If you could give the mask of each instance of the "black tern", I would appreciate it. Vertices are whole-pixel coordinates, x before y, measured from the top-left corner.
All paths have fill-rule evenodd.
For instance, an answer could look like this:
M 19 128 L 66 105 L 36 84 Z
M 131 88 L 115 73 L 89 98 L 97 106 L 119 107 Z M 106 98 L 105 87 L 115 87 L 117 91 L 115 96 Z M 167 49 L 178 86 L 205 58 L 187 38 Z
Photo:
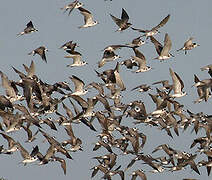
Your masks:
M 29 152 L 18 142 L 17 141 L 17 145 L 22 157 L 23 157 L 23 161 L 21 162 L 25 165 L 28 163 L 30 163 L 34 162 L 38 159 L 35 155 L 34 157 L 34 153 L 33 150 L 31 154 L 27 153 Z M 34 152 L 36 150 L 35 148 Z
M 24 29 L 25 30 L 17 34 L 19 37 L 19 35 L 30 34 L 30 33 L 38 31 L 39 30 L 35 29 L 33 24 L 31 20 L 29 23 L 28 22 L 26 26 L 28 26 Z
M 8 79 L 8 78 L 4 73 L 0 71 L 0 73 L 2 81 L 2 85 L 5 89 L 6 95 L 5 97 L 11 101 L 9 102 L 13 102 L 16 101 L 21 100 L 23 96 L 21 95 L 19 95 L 18 90 L 16 86 L 15 82 L 12 81 Z
M 137 72 L 136 73 L 149 71 L 151 68 L 151 67 L 146 65 L 146 60 L 145 56 L 138 50 L 139 49 L 133 48 L 135 55 L 136 56 L 132 56 L 132 60 L 134 60 L 137 64 L 138 62 L 138 69 L 135 71 L 133 72 Z
M 8 149 L 7 149 L 3 152 L 8 153 L 12 153 L 18 150 L 18 146 L 16 141 L 11 137 L 3 133 L 0 133 L 8 142 Z
M 194 48 L 201 45 L 198 45 L 200 44 L 194 43 L 191 41 L 195 38 L 191 37 L 184 43 L 184 44 L 182 48 L 181 48 L 176 51 L 181 51 L 181 50 L 185 51 L 185 53 L 186 55 L 188 50 L 192 50 Z
M 87 89 L 84 89 L 84 85 L 85 85 L 83 81 L 77 77 L 73 75 L 71 78 L 70 76 L 70 78 L 74 84 L 75 88 L 75 90 L 72 94 L 72 95 L 76 95 L 81 96 L 79 95 L 84 95 L 88 92 Z
M 131 175 L 132 175 L 132 176 L 131 180 L 136 180 L 137 176 L 138 176 L 143 180 L 147 180 L 147 178 L 143 170 L 135 170 L 137 171 L 133 171 Z
M 120 61 L 120 65 L 124 65 L 129 69 L 133 69 L 134 66 L 138 66 L 139 65 L 135 62 L 136 61 L 132 59 L 134 58 L 129 58 L 131 59 L 127 59 L 121 62 Z
M 208 74 L 212 77 L 212 64 L 210 64 L 205 66 L 199 69 L 203 70 L 201 71 L 208 70 Z
M 64 57 L 67 58 L 72 58 L 73 59 L 73 63 L 66 66 L 69 67 L 78 67 L 83 66 L 87 64 L 87 62 L 81 60 L 82 56 L 81 53 L 80 53 L 76 51 L 66 50 L 66 52 L 70 52 L 70 54 Z
M 65 11 L 64 12 L 64 13 L 69 10 L 68 15 L 70 15 L 73 10 L 83 6 L 83 3 L 82 3 L 77 0 L 76 0 L 72 2 L 60 9 Z
M 175 72 L 170 68 L 169 67 L 170 74 L 172 78 L 173 83 L 172 87 L 173 85 L 173 89 L 174 93 L 175 94 L 169 95 L 174 98 L 177 97 L 181 97 L 186 95 L 187 93 L 182 91 L 184 87 L 184 83 L 183 82 L 177 73 Z
M 130 27 L 132 24 L 128 22 L 129 18 L 129 17 L 126 11 L 122 8 L 122 12 L 121 19 L 120 19 L 116 17 L 111 14 L 110 15 L 113 20 L 119 27 L 120 28 L 116 31 L 122 31 Z
M 83 25 L 78 28 L 85 28 L 94 26 L 98 24 L 98 22 L 93 20 L 93 16 L 90 11 L 87 10 L 81 7 L 78 8 L 78 9 L 80 12 L 84 17 L 84 25 Z
M 36 49 L 29 53 L 27 54 L 29 55 L 33 55 L 34 57 L 35 54 L 39 54 L 41 56 L 42 60 L 43 60 L 47 63 L 45 52 L 49 50 L 43 46 L 41 46 Z
M 98 67 L 100 68 L 107 62 L 113 61 L 119 58 L 120 56 L 115 54 L 115 52 L 111 50 L 105 50 L 102 58 L 101 61 L 98 62 Z
M 72 53 L 74 51 L 75 47 L 78 47 L 77 43 L 73 43 L 73 41 L 69 41 L 67 42 L 60 47 L 60 49 L 62 49 L 67 50 L 67 49 L 71 51 Z
M 161 45 L 155 38 L 151 36 L 150 39 L 151 37 L 151 41 L 155 46 L 156 50 L 159 56 L 153 59 L 164 60 L 169 59 L 169 58 L 174 56 L 168 52 L 170 51 L 170 50 L 172 46 L 172 43 L 170 38 L 168 34 L 166 32 L 164 40 L 164 46 Z
M 141 36 L 138 37 L 134 39 L 133 39 L 131 43 L 127 43 L 126 45 L 133 48 L 137 48 L 145 44 L 146 42 L 141 40 Z
M 166 16 L 158 25 L 154 27 L 150 30 L 144 30 L 131 27 L 133 28 L 131 29 L 144 33 L 144 36 L 148 37 L 147 38 L 152 36 L 158 33 L 159 32 L 158 29 L 164 26 L 168 21 L 170 17 L 170 14 Z

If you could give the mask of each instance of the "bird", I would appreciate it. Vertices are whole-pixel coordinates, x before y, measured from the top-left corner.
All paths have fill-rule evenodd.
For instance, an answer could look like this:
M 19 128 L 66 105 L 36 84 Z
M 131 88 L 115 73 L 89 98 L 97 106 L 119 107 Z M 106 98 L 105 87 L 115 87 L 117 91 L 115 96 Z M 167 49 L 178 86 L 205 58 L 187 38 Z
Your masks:
M 134 58 L 129 58 L 131 59 L 127 59 L 125 60 L 120 62 L 120 65 L 124 65 L 127 67 L 125 68 L 132 69 L 133 69 L 134 66 L 138 66 L 139 65 L 135 62 L 136 61 L 132 59 Z
M 144 33 L 144 36 L 146 36 L 146 38 L 150 37 L 158 33 L 159 32 L 158 29 L 164 26 L 168 21 L 170 17 L 170 14 L 168 14 L 159 24 L 151 29 L 152 30 L 147 30 L 139 29 L 131 27 L 132 29 L 137 31 L 140 32 Z
M 139 49 L 133 48 L 135 55 L 136 56 L 132 56 L 132 60 L 134 60 L 137 64 L 138 62 L 138 69 L 135 71 L 133 72 L 137 72 L 136 73 L 149 71 L 151 68 L 151 67 L 146 65 L 146 60 L 145 56 L 138 50 Z
M 30 33 L 38 31 L 39 30 L 35 29 L 33 24 L 31 20 L 30 22 L 28 22 L 25 29 L 21 32 L 16 35 L 18 36 L 26 34 L 30 34 Z
M 129 47 L 133 48 L 137 48 L 145 44 L 146 42 L 142 40 L 141 41 L 141 36 L 138 37 L 134 39 L 133 39 L 131 43 L 129 43 L 125 44 Z
M 138 176 L 143 180 L 147 180 L 147 178 L 144 172 L 145 171 L 138 169 L 140 170 L 133 171 L 131 175 L 132 175 L 132 176 L 131 180 L 135 180 L 137 177 Z
M 142 84 L 142 85 L 137 86 L 130 91 L 132 91 L 138 89 L 139 92 L 146 92 L 151 89 L 153 89 L 151 87 L 146 84 Z
M 126 89 L 126 88 L 122 79 L 121 78 L 119 71 L 120 67 L 120 63 L 118 61 L 114 70 L 115 82 L 121 89 L 121 91 L 127 90 Z
M 3 95 L 0 95 L 0 108 L 1 110 L 5 110 L 5 108 L 9 108 L 13 109 L 13 105 L 10 100 Z
M 41 119 L 39 122 L 39 124 L 46 124 L 47 125 L 52 129 L 56 131 L 57 131 L 57 129 L 54 123 L 55 122 L 53 122 L 51 117 L 47 117 L 49 118 Z
M 2 87 L 6 89 L 5 90 L 6 96 L 5 96 L 11 103 L 19 100 L 23 99 L 23 96 L 19 94 L 18 88 L 16 87 L 16 83 L 13 81 L 9 80 L 7 76 L 1 71 L 0 72 L 2 83 Z
M 78 9 L 80 12 L 84 17 L 84 25 L 83 25 L 78 28 L 86 28 L 94 26 L 98 24 L 98 22 L 94 20 L 93 21 L 93 16 L 89 10 L 88 12 L 88 10 L 81 7 L 78 8 Z
M 201 45 L 198 45 L 200 44 L 194 43 L 191 41 L 195 38 L 191 37 L 184 43 L 184 44 L 182 48 L 181 48 L 176 51 L 181 51 L 181 50 L 185 51 L 185 53 L 186 55 L 188 50 L 192 50 L 194 48 Z
M 192 86 L 199 87 L 207 87 L 208 88 L 212 86 L 212 79 L 210 78 L 211 79 L 206 79 L 199 81 Z
M 95 105 L 97 101 L 95 103 L 95 99 L 97 98 L 93 97 L 95 98 L 87 98 L 87 108 L 80 113 L 76 115 L 73 119 L 74 120 L 82 118 L 86 118 L 95 116 L 95 112 L 93 111 L 94 107 L 94 105 Z
M 72 127 L 72 125 L 66 125 L 65 128 L 66 131 L 70 138 L 71 139 L 66 140 L 61 143 L 63 146 L 67 146 L 65 145 L 70 144 L 71 146 L 70 151 L 75 152 L 79 150 L 83 151 L 82 150 L 82 149 L 81 145 L 82 143 L 81 139 L 77 138 L 74 134 Z
M 172 78 L 173 83 L 172 87 L 173 85 L 173 89 L 174 93 L 175 94 L 169 95 L 174 98 L 178 97 L 182 97 L 186 95 L 187 93 L 182 91 L 184 87 L 184 83 L 183 82 L 177 73 L 175 72 L 170 68 L 169 67 L 170 74 Z
M 22 125 L 23 129 L 27 132 L 28 138 L 28 140 L 24 142 L 32 142 L 36 139 L 36 135 L 37 135 L 39 131 L 38 130 L 33 134 L 35 135 L 32 135 L 32 131 L 28 128 L 30 127 L 24 127 L 26 126 Z
M 119 58 L 120 58 L 120 56 L 115 54 L 116 53 L 112 50 L 105 50 L 102 58 L 101 61 L 98 62 L 98 68 L 99 68 L 103 67 L 106 62 L 114 61 L 115 60 Z
M 68 91 L 72 91 L 69 86 L 68 82 L 64 81 L 60 82 L 56 82 L 54 85 L 60 88 L 64 89 Z
M 27 75 L 26 76 L 30 78 L 34 78 L 33 77 L 35 74 L 35 65 L 33 60 L 32 59 L 30 66 L 28 67 L 24 64 L 23 63 L 24 68 L 27 73 Z
M 165 90 L 170 90 L 172 87 L 172 85 L 170 85 L 168 80 L 160 80 L 162 81 L 158 81 L 154 83 L 153 84 L 153 85 L 158 84 L 160 84 L 161 83 L 163 87 L 160 89 Z
M 118 44 L 120 45 L 110 45 L 106 47 L 105 47 L 103 51 L 107 51 L 105 50 L 111 51 L 115 51 L 121 49 L 122 47 L 126 47 L 131 48 L 130 46 L 126 44 L 127 45 L 122 45 Z
M 103 147 L 109 151 L 107 152 L 113 153 L 111 146 L 111 145 L 100 140 L 96 143 L 95 144 L 95 145 L 93 149 L 93 151 L 97 151 L 100 147 Z
M 163 46 L 153 37 L 152 36 L 150 37 L 151 41 L 155 46 L 157 52 L 159 56 L 153 59 L 157 59 L 161 61 L 164 60 L 169 59 L 169 58 L 174 56 L 168 52 L 170 51 L 170 50 L 172 46 L 172 43 L 170 38 L 167 32 L 165 35 L 164 42 L 164 46 Z
M 97 159 L 98 161 L 102 160 L 101 164 L 104 164 L 107 168 L 108 166 L 110 170 L 111 169 L 116 165 L 117 154 L 113 153 L 109 153 L 111 154 L 105 154 L 107 155 L 93 157 L 92 159 Z
M 70 55 L 65 56 L 65 58 L 72 58 L 73 60 L 73 64 L 70 64 L 66 66 L 68 67 L 78 67 L 83 66 L 87 64 L 87 62 L 81 60 L 82 56 L 81 53 L 80 53 L 76 51 L 72 51 L 66 50 L 66 52 L 70 52 Z
M 74 75 L 71 77 L 69 77 L 74 84 L 75 88 L 75 91 L 70 95 L 76 95 L 80 96 L 81 95 L 85 95 L 88 91 L 89 90 L 85 89 L 84 88 L 85 85 L 83 81 Z
M 94 88 L 98 91 L 99 95 L 104 96 L 104 89 L 102 84 L 94 82 L 91 83 L 86 86 L 88 88 Z
M 45 132 L 40 129 L 39 130 L 49 143 L 50 145 L 50 147 L 51 151 L 50 149 L 51 154 L 50 152 L 51 156 L 50 157 L 53 155 L 54 155 L 55 152 L 59 152 L 63 154 L 69 159 L 73 159 L 66 149 L 62 146 L 62 144 L 58 142 L 55 138 L 49 135 Z M 52 150 L 51 148 L 52 147 Z
M 62 49 L 67 50 L 67 49 L 71 51 L 72 53 L 74 51 L 75 47 L 80 47 L 76 44 L 78 43 L 73 43 L 73 41 L 69 41 L 67 42 L 60 47 L 59 49 Z
M 117 31 L 121 32 L 121 31 L 125 30 L 131 26 L 132 24 L 127 21 L 129 21 L 129 17 L 127 13 L 124 9 L 125 8 L 122 8 L 122 12 L 121 19 L 120 19 L 116 17 L 111 14 L 110 15 L 113 20 L 119 27 Z
M 207 86 L 198 86 L 197 89 L 197 91 L 199 98 L 193 102 L 195 103 L 199 103 L 204 100 L 205 100 L 206 103 L 207 101 L 211 96 L 211 93 L 209 87 Z M 194 80 L 195 84 L 200 82 L 199 78 L 195 75 L 194 76 Z
M 23 158 L 24 158 L 22 162 L 25 166 L 27 163 L 31 163 L 34 162 L 38 159 L 35 155 L 37 150 L 35 149 L 33 149 L 33 150 L 30 155 L 27 150 L 18 142 L 17 143 L 18 149 L 20 151 L 21 155 Z
M 198 166 L 201 166 L 199 167 L 204 166 L 205 166 L 207 170 L 208 176 L 210 176 L 212 163 L 212 157 L 208 156 L 208 161 L 203 160 L 199 162 L 198 161 Z
M 83 3 L 82 3 L 77 0 L 76 0 L 72 2 L 60 9 L 65 11 L 64 12 L 64 13 L 69 10 L 68 15 L 70 15 L 73 10 L 83 6 Z
M 150 172 L 163 172 L 164 170 L 164 168 L 160 165 L 152 161 L 154 160 L 150 157 L 146 155 L 147 156 L 143 155 L 139 155 L 140 159 L 142 160 L 147 164 L 153 168 L 154 170 Z
M 202 70 L 200 71 L 208 70 L 208 74 L 209 74 L 211 78 L 212 76 L 212 64 L 208 64 L 210 65 L 207 65 L 203 67 L 199 68 Z
M 18 150 L 18 146 L 16 141 L 11 137 L 3 133 L 0 133 L 3 137 L 4 138 L 8 141 L 8 149 L 6 149 L 5 148 L 4 153 L 6 153 L 10 154 Z
M 57 157 L 53 155 L 50 160 L 52 161 L 56 161 L 60 162 L 61 166 L 61 168 L 62 168 L 65 175 L 66 175 L 66 162 L 63 158 Z
M 47 63 L 45 52 L 49 51 L 48 50 L 46 47 L 42 46 L 39 47 L 31 52 L 27 54 L 29 55 L 33 55 L 34 56 L 36 54 L 40 55 L 42 59 L 43 60 Z

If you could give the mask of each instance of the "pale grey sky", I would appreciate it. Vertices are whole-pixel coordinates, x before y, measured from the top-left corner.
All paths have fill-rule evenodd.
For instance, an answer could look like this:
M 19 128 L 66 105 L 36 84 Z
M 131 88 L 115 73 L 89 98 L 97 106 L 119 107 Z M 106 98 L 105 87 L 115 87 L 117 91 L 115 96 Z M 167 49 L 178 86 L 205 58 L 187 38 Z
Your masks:
M 97 68 L 97 62 L 101 59 L 104 47 L 113 44 L 122 44 L 127 43 L 140 35 L 138 32 L 128 29 L 121 33 L 115 32 L 117 27 L 110 17 L 110 13 L 117 17 L 121 17 L 121 9 L 124 8 L 130 17 L 129 21 L 137 28 L 150 29 L 161 21 L 166 16 L 170 14 L 171 16 L 167 24 L 159 30 L 161 33 L 155 36 L 163 45 L 164 34 L 169 33 L 172 43 L 172 53 L 175 57 L 165 62 L 160 62 L 152 59 L 157 56 L 153 44 L 149 43 L 139 48 L 145 55 L 148 63 L 153 69 L 148 72 L 135 74 L 131 72 L 124 67 L 121 68 L 121 75 L 127 88 L 126 92 L 123 92 L 124 102 L 128 103 L 134 100 L 144 100 L 148 112 L 154 111 L 155 106 L 147 94 L 140 94 L 136 91 L 132 92 L 130 90 L 137 85 L 145 83 L 149 84 L 164 79 L 172 80 L 169 73 L 169 67 L 179 74 L 185 85 L 185 91 L 189 94 L 178 100 L 185 105 L 185 109 L 189 109 L 194 112 L 198 112 L 202 111 L 209 114 L 211 113 L 211 98 L 207 103 L 193 104 L 193 102 L 197 97 L 196 89 L 191 87 L 193 84 L 193 75 L 197 74 L 200 79 L 204 79 L 209 77 L 207 73 L 200 70 L 201 67 L 212 63 L 211 46 L 211 35 L 212 23 L 211 14 L 212 0 L 199 1 L 195 0 L 150 0 L 146 1 L 138 0 L 115 0 L 111 1 L 97 0 L 83 0 L 84 7 L 93 13 L 94 18 L 100 23 L 94 27 L 83 29 L 77 29 L 84 23 L 83 17 L 78 10 L 74 10 L 70 16 L 59 9 L 72 1 L 60 0 L 28 0 L 10 1 L 1 1 L 0 12 L 0 20 L 1 24 L 0 33 L 1 70 L 11 79 L 18 79 L 18 77 L 13 71 L 11 65 L 20 70 L 24 70 L 22 64 L 30 65 L 31 60 L 34 60 L 36 67 L 36 74 L 44 81 L 51 83 L 65 80 L 70 82 L 71 87 L 73 87 L 71 82 L 68 77 L 74 75 L 80 77 L 87 84 L 93 81 L 100 82 L 93 70 Z M 94 152 L 92 150 L 94 144 L 97 140 L 96 136 L 98 133 L 93 132 L 83 125 L 78 126 L 73 126 L 74 131 L 83 141 L 83 152 L 71 153 L 75 160 L 67 160 L 67 176 L 64 175 L 59 163 L 50 163 L 44 166 L 32 165 L 23 166 L 22 164 L 18 164 L 22 159 L 18 151 L 12 155 L 0 155 L 0 176 L 10 180 L 41 179 L 58 179 L 85 180 L 90 179 L 91 173 L 90 168 L 97 165 L 97 161 L 90 159 L 94 156 L 106 153 L 105 149 Z M 144 154 L 150 153 L 157 146 L 161 144 L 166 143 L 172 147 L 183 151 L 195 153 L 189 149 L 192 139 L 205 135 L 203 131 L 196 135 L 191 133 L 192 127 L 184 132 L 180 130 L 180 136 L 178 137 L 173 133 L 174 139 L 167 137 L 165 132 L 142 125 L 138 125 L 139 130 L 147 135 L 147 143 L 144 148 Z M 147 171 L 146 174 L 149 180 L 169 180 L 167 179 L 177 180 L 185 178 L 194 178 L 202 180 L 211 179 L 207 175 L 206 168 L 199 168 L 201 174 L 200 176 L 188 168 L 181 171 L 172 173 L 168 172 L 152 174 L 148 172 L 149 167 L 139 162 L 125 173 L 125 178 L 130 179 L 129 174 L 134 170 L 141 168 Z M 65 66 L 72 61 L 64 58 L 65 52 L 57 48 L 69 40 L 77 42 L 81 46 L 77 49 L 82 55 L 84 60 L 88 62 L 88 65 L 80 68 L 68 68 Z M 200 47 L 195 48 L 186 55 L 182 52 L 176 52 L 176 50 L 182 47 L 184 42 L 191 36 L 194 37 L 194 41 L 200 44 Z M 49 50 L 46 55 L 48 63 L 43 62 L 39 56 L 29 56 L 28 53 L 42 45 L 46 46 Z M 22 143 L 29 150 L 38 143 L 43 155 L 50 146 L 46 143 L 42 143 L 43 137 L 39 134 L 38 139 L 31 144 Z M 31 19 L 38 32 L 20 37 L 15 35 L 23 30 L 25 26 Z M 67 137 L 63 127 L 58 127 L 58 132 L 48 131 L 55 135 L 59 141 Z M 122 49 L 117 52 L 122 58 L 118 61 L 129 58 L 134 53 L 130 50 L 126 49 Z M 128 161 L 134 157 L 130 155 L 126 157 L 120 155 L 118 159 L 118 164 L 122 164 L 122 170 L 126 167 Z M 20 141 L 25 140 L 26 136 L 23 132 L 15 132 L 10 135 Z M 112 62 L 104 66 L 100 71 L 114 67 L 116 62 Z M 124 119 L 122 124 L 132 126 L 132 119 Z M 0 136 L 0 144 L 6 145 L 5 140 Z M 94 125 L 100 130 L 99 124 L 95 120 Z M 93 179 L 101 179 L 100 173 Z M 164 154 L 162 153 L 154 154 L 155 157 Z M 119 179 L 118 175 L 113 177 L 113 179 Z M 197 159 L 203 159 L 204 155 Z

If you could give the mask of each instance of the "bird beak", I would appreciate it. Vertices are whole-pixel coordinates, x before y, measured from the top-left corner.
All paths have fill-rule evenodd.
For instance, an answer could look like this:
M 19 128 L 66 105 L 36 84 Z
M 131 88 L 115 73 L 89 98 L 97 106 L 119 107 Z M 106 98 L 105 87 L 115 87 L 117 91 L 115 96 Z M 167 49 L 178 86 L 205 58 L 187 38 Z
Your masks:
M 176 57 L 174 55 L 170 53 L 171 56 L 174 57 Z

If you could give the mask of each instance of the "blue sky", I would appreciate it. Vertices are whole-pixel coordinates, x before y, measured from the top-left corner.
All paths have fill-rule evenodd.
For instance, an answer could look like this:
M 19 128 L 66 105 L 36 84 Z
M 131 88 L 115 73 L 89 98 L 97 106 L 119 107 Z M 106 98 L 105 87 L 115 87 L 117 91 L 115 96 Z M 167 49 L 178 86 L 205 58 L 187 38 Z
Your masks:
M 201 67 L 212 63 L 211 46 L 211 32 L 212 26 L 211 11 L 212 3 L 210 0 L 200 1 L 191 0 L 187 1 L 153 0 L 146 1 L 136 0 L 115 0 L 111 1 L 97 0 L 83 0 L 84 8 L 88 9 L 99 23 L 94 27 L 83 29 L 77 29 L 84 23 L 83 17 L 78 10 L 74 10 L 70 16 L 59 9 L 71 1 L 60 0 L 42 1 L 23 0 L 15 1 L 1 1 L 0 14 L 0 20 L 1 24 L 0 33 L 1 70 L 11 79 L 17 80 L 18 76 L 14 73 L 11 66 L 13 66 L 20 70 L 24 70 L 22 64 L 29 65 L 33 59 L 36 65 L 36 74 L 44 81 L 51 83 L 65 80 L 70 82 L 70 86 L 74 87 L 68 77 L 74 75 L 84 80 L 86 85 L 93 81 L 100 82 L 93 69 L 98 69 L 97 63 L 101 58 L 103 53 L 101 50 L 107 46 L 113 44 L 124 44 L 129 42 L 141 34 L 128 28 L 122 33 L 116 32 L 117 27 L 110 17 L 110 13 L 117 17 L 121 17 L 121 9 L 124 8 L 130 17 L 129 21 L 137 28 L 150 29 L 161 21 L 166 16 L 170 14 L 171 16 L 167 24 L 160 29 L 161 33 L 155 36 L 163 45 L 165 32 L 169 34 L 172 41 L 172 47 L 171 51 L 175 57 L 165 62 L 160 62 L 152 59 L 157 56 L 154 46 L 149 42 L 138 49 L 145 54 L 148 63 L 153 69 L 148 72 L 135 74 L 131 72 L 124 67 L 121 67 L 120 73 L 127 88 L 123 95 L 124 102 L 128 103 L 134 100 L 144 100 L 148 112 L 153 111 L 155 107 L 147 94 L 141 94 L 135 91 L 129 91 L 134 87 L 140 84 L 151 84 L 156 81 L 167 79 L 171 81 L 169 70 L 170 66 L 176 72 L 177 72 L 184 82 L 186 91 L 188 95 L 178 100 L 188 109 L 197 112 L 211 113 L 211 98 L 207 103 L 193 104 L 193 102 L 197 97 L 196 89 L 191 87 L 194 83 L 193 78 L 194 73 L 201 79 L 205 79 L 209 77 L 207 73 L 200 70 Z M 81 180 L 90 179 L 91 173 L 90 169 L 98 163 L 91 159 L 94 156 L 106 153 L 103 149 L 96 152 L 92 152 L 93 143 L 97 141 L 97 133 L 91 131 L 86 127 L 81 125 L 79 126 L 73 126 L 74 131 L 83 141 L 84 151 L 73 153 L 74 160 L 67 160 L 67 174 L 65 177 L 58 163 L 50 163 L 44 166 L 32 165 L 23 166 L 22 164 L 18 164 L 21 160 L 20 152 L 17 152 L 10 156 L 4 155 L 0 155 L 0 162 L 1 166 L 0 175 L 8 180 L 27 179 L 77 179 Z M 142 125 L 138 125 L 139 130 L 148 136 L 147 143 L 143 151 L 147 154 L 160 144 L 167 143 L 172 147 L 184 151 L 195 153 L 189 149 L 192 139 L 197 137 L 204 136 L 204 132 L 200 132 L 197 136 L 193 133 L 191 134 L 192 127 L 184 132 L 180 130 L 180 136 L 173 139 L 167 137 L 165 133 L 154 128 L 150 128 Z M 133 168 L 126 172 L 126 179 L 130 179 L 129 175 L 133 169 L 142 168 L 146 170 L 148 179 L 170 179 L 177 180 L 186 177 L 195 178 L 203 180 L 208 179 L 205 167 L 200 169 L 201 177 L 189 169 L 174 173 L 166 172 L 159 174 L 152 174 L 148 172 L 149 168 L 138 162 Z M 81 53 L 83 58 L 89 64 L 80 68 L 68 68 L 65 66 L 72 61 L 64 58 L 65 52 L 58 47 L 70 40 L 77 42 L 80 47 L 76 49 Z M 176 50 L 182 47 L 185 41 L 192 36 L 200 46 L 191 51 L 186 55 L 182 52 L 176 52 Z M 46 55 L 48 63 L 43 62 L 39 56 L 29 56 L 28 53 L 42 45 L 46 46 L 49 50 Z M 15 35 L 23 30 L 30 19 L 38 30 L 38 32 L 20 37 Z M 30 150 L 37 143 L 44 154 L 49 145 L 42 142 L 43 138 L 40 133 L 37 140 L 32 144 L 24 144 L 23 146 Z M 122 58 L 119 61 L 129 58 L 134 53 L 128 49 L 122 49 L 117 52 Z M 48 131 L 57 135 L 57 139 L 62 141 L 66 136 L 64 128 L 60 127 L 57 132 Z M 27 135 L 22 132 L 11 133 L 11 136 L 21 141 Z M 123 168 L 127 165 L 126 161 L 131 159 L 131 156 L 124 157 L 120 155 L 118 161 L 123 164 Z M 116 61 L 105 65 L 100 71 L 115 67 Z M 133 126 L 132 119 L 124 119 L 124 125 Z M 5 140 L 0 138 L 1 144 L 6 144 Z M 99 124 L 95 121 L 95 126 L 100 130 Z M 102 176 L 97 175 L 96 180 Z M 92 92 L 86 96 L 85 97 L 91 96 Z M 112 177 L 117 180 L 120 177 Z

